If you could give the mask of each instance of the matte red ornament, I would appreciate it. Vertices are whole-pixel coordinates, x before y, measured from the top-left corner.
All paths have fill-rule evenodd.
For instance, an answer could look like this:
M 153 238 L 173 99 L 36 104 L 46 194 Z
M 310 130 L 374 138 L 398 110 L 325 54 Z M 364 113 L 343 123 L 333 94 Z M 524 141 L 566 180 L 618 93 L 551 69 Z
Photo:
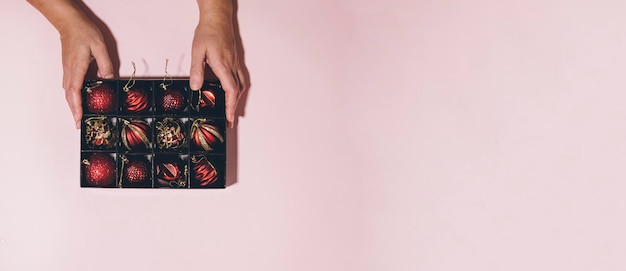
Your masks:
M 126 92 L 126 97 L 124 106 L 128 111 L 138 113 L 145 111 L 148 107 L 149 100 L 147 92 L 141 88 L 132 88 Z
M 110 113 L 115 111 L 116 101 L 115 92 L 109 85 L 105 84 L 101 81 L 98 81 L 86 87 L 86 95 L 87 111 L 91 113 Z
M 127 150 L 131 150 L 146 149 L 150 147 L 150 142 L 149 138 L 150 132 L 150 127 L 146 121 L 139 119 L 125 120 L 127 119 L 121 119 L 122 124 L 121 135 L 122 142 L 124 146 Z
M 108 186 L 112 184 L 115 180 L 115 161 L 110 155 L 102 153 L 94 153 L 88 158 L 83 160 L 84 168 L 84 173 L 85 179 L 87 183 L 93 186 Z
M 176 89 L 164 89 L 163 92 L 163 96 L 161 102 L 161 106 L 164 111 L 176 111 L 182 109 L 185 105 L 185 98 L 182 92 Z
M 218 145 L 224 143 L 224 137 L 219 133 L 219 128 L 210 121 L 203 118 L 199 118 L 194 121 L 191 128 L 191 140 L 195 146 L 200 148 L 206 151 L 210 151 L 215 149 Z
M 209 185 L 213 183 L 217 180 L 219 176 L 217 171 L 213 164 L 209 162 L 205 156 L 199 155 L 197 156 L 192 156 L 192 163 L 194 164 L 192 170 L 193 178 L 201 188 Z

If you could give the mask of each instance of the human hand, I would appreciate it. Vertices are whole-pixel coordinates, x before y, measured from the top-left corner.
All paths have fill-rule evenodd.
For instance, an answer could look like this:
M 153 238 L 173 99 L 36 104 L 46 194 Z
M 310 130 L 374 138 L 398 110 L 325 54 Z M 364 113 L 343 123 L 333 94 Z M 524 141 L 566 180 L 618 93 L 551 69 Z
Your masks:
M 80 121 L 82 114 L 82 106 L 81 91 L 85 75 L 91 62 L 95 59 L 98 66 L 98 76 L 107 79 L 114 78 L 113 68 L 101 31 L 85 15 L 75 1 L 71 0 L 26 0 L 32 5 L 41 12 L 60 33 L 62 46 L 63 84 L 66 99 L 74 118 L 77 130 L 80 126 Z
M 109 56 L 103 37 L 100 31 L 92 22 L 85 18 L 78 18 L 73 25 L 60 31 L 62 47 L 63 79 L 63 87 L 65 90 L 65 97 L 73 115 L 77 130 L 80 126 L 80 122 L 82 114 L 82 106 L 81 91 L 86 73 L 91 62 L 95 59 L 98 67 L 97 77 L 106 79 L 110 79 L 114 76 L 112 63 Z
M 199 90 L 202 86 L 204 80 L 205 68 L 205 64 L 207 64 L 220 81 L 225 92 L 226 116 L 230 128 L 234 127 L 235 116 L 235 112 L 238 101 L 246 87 L 245 77 L 239 62 L 232 19 L 232 7 L 223 9 L 216 8 L 210 10 L 217 11 L 210 14 L 203 13 L 202 1 L 199 1 L 201 13 L 200 22 L 195 31 L 192 47 L 192 53 L 190 77 L 190 86 L 192 90 Z M 226 5 L 229 1 L 208 1 L 208 5 Z

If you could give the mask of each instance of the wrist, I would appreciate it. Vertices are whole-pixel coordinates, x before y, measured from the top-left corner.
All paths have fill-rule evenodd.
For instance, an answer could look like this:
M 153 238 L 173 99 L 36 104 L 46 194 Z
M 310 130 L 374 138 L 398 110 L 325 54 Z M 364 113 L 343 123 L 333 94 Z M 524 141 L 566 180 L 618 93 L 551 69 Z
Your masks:
M 233 14 L 233 9 L 232 0 L 198 0 L 199 14 L 199 25 L 203 25 L 208 24 L 208 25 L 217 24 L 232 24 Z
M 28 0 L 28 2 L 40 11 L 46 18 L 57 30 L 61 35 L 71 29 L 80 25 L 86 21 L 90 21 L 85 16 L 78 6 L 75 5 L 73 1 L 69 0 Z

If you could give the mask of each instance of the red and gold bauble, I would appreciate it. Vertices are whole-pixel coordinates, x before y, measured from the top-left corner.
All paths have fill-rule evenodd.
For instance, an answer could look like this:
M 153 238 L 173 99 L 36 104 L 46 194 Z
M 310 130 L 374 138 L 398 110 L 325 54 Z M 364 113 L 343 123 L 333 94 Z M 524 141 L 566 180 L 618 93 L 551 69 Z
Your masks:
M 220 144 L 224 143 L 224 139 L 220 132 L 218 127 L 210 121 L 204 118 L 200 118 L 195 120 L 192 125 L 190 134 L 191 140 L 195 146 L 202 149 L 206 151 L 210 151 L 216 149 Z
M 115 172 L 115 162 L 113 158 L 109 155 L 104 153 L 93 153 L 92 155 L 82 161 L 84 166 L 84 175 L 85 179 L 89 185 L 96 186 L 108 186 L 112 184 L 115 180 L 116 175 Z
M 164 111 L 177 111 L 182 109 L 185 105 L 185 98 L 182 91 L 175 89 L 164 89 L 162 94 L 163 94 L 161 101 L 161 106 Z
M 87 145 L 91 148 L 99 149 L 103 149 L 112 147 L 115 143 L 115 134 L 111 121 L 105 116 L 89 117 L 84 121 L 85 125 L 84 127 L 85 131 L 85 141 Z
M 126 94 L 126 97 L 124 105 L 127 111 L 131 112 L 138 113 L 145 111 L 148 107 L 149 100 L 147 92 L 143 88 L 139 88 L 135 87 L 137 88 L 132 88 L 128 90 L 125 90 Z
M 111 88 L 108 84 L 104 84 L 102 81 L 98 81 L 86 87 L 86 97 L 87 111 L 91 113 L 110 113 L 115 111 L 116 103 L 116 99 L 115 90 Z
M 166 118 L 156 123 L 156 144 L 160 149 L 165 150 L 175 150 L 179 149 L 185 145 L 186 141 L 183 125 L 178 119 Z
M 177 187 L 184 187 L 186 184 L 182 169 L 180 168 L 178 163 L 174 162 L 164 162 L 156 166 L 156 176 L 157 180 L 161 186 L 176 188 Z
M 149 124 L 145 121 L 140 119 L 131 119 L 133 120 L 120 119 L 122 127 L 121 132 L 121 136 L 122 142 L 124 146 L 127 150 L 131 150 L 148 149 L 150 146 L 150 140 L 149 138 L 151 133 Z
M 192 170 L 192 176 L 195 181 L 195 185 L 203 187 L 207 186 L 213 183 L 217 180 L 219 176 L 217 170 L 210 161 L 204 156 L 200 155 L 195 155 L 197 156 L 192 156 L 192 161 L 193 165 Z

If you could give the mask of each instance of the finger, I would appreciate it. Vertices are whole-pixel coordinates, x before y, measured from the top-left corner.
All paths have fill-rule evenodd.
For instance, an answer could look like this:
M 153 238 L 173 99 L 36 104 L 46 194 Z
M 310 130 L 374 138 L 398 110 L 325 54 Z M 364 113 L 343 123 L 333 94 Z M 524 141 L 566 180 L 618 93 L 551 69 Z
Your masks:
M 223 65 L 215 67 L 211 67 L 213 71 L 220 81 L 223 89 L 225 92 L 225 102 L 226 107 L 225 111 L 227 120 L 232 129 L 235 117 L 235 109 L 236 109 L 239 90 L 238 84 L 236 82 L 235 76 L 231 70 Z
M 98 76 L 105 79 L 110 79 L 114 77 L 113 66 L 108 53 L 106 46 L 103 44 L 92 47 L 92 54 L 96 61 L 98 69 Z
M 204 79 L 204 64 L 206 57 L 205 51 L 196 50 L 192 50 L 191 68 L 190 73 L 190 88 L 193 90 L 199 90 L 202 86 Z
M 82 107 L 81 90 L 83 85 L 84 77 L 86 73 L 89 66 L 89 62 L 82 61 L 74 64 L 68 69 L 67 76 L 67 81 L 65 91 L 65 95 L 66 99 L 74 118 L 77 130 L 80 126 L 80 122 L 82 114 Z
M 242 70 L 238 68 L 237 72 L 239 83 L 240 88 L 239 99 L 242 95 L 248 88 L 249 87 L 244 74 Z

